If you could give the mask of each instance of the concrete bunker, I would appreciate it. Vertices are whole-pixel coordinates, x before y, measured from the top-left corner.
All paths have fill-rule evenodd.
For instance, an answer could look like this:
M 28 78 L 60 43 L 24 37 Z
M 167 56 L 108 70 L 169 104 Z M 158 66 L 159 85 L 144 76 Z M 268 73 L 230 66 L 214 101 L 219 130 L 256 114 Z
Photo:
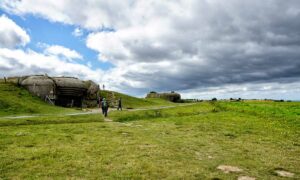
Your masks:
M 62 106 L 67 107 L 95 107 L 97 104 L 97 100 L 99 88 L 97 84 L 92 81 L 83 81 L 77 78 L 71 77 L 50 77 L 46 75 L 35 75 L 31 76 L 17 77 L 12 78 L 8 78 L 8 81 L 15 83 L 25 88 L 34 95 L 35 95 L 48 102 L 54 105 Z
M 173 102 L 180 102 L 181 98 L 181 95 L 180 94 L 173 91 L 169 93 L 158 93 L 154 91 L 151 91 L 151 92 L 147 94 L 146 98 L 159 98 L 167 100 Z

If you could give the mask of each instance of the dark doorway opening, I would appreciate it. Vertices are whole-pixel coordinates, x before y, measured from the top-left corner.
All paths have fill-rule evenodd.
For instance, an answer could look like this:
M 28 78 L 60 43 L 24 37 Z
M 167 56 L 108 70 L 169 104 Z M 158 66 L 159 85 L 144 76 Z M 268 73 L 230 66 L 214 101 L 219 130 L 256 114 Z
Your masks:
M 82 105 L 82 98 L 77 96 L 58 96 L 55 102 L 55 105 L 66 107 L 81 107 Z

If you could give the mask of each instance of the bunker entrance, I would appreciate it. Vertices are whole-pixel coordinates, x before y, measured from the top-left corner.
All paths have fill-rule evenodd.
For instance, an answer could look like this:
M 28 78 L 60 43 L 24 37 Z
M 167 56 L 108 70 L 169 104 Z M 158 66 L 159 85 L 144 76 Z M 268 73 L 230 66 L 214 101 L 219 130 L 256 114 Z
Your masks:
M 58 96 L 58 97 L 55 102 L 55 105 L 66 107 L 81 107 L 82 105 L 82 98 L 77 96 Z

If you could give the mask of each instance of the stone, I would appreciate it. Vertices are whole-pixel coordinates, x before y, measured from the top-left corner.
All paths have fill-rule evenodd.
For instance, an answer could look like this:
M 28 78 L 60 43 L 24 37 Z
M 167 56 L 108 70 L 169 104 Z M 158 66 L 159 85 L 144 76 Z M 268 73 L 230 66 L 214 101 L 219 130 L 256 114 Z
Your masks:
M 228 165 L 220 165 L 216 168 L 224 172 L 225 173 L 238 172 L 242 172 L 243 170 L 237 167 Z
M 247 176 L 240 176 L 239 175 L 238 180 L 256 180 L 256 178 Z
M 294 177 L 294 173 L 289 172 L 284 170 L 275 170 L 275 172 L 278 176 L 285 177 L 290 177 L 290 178 Z

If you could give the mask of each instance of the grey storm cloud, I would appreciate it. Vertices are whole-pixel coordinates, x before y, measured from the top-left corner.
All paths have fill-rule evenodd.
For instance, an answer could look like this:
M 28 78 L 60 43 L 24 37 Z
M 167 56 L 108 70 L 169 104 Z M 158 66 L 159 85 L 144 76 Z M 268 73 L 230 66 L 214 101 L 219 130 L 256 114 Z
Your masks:
M 151 48 L 151 44 L 138 46 L 139 44 L 128 45 L 127 48 L 133 53 L 137 63 L 143 61 L 148 62 L 148 66 L 143 66 L 142 71 L 133 70 L 125 74 L 126 78 L 132 79 L 141 82 L 145 82 L 150 87 L 160 90 L 185 90 L 199 87 L 214 86 L 221 86 L 227 84 L 234 84 L 254 82 L 274 82 L 278 81 L 283 82 L 299 81 L 300 75 L 300 1 L 291 0 L 287 1 L 269 0 L 271 1 L 227 1 L 222 3 L 219 1 L 213 5 L 206 5 L 201 1 L 202 4 L 194 7 L 191 11 L 191 16 L 184 18 L 177 17 L 171 21 L 171 25 L 172 29 L 169 34 L 156 40 L 162 44 L 161 48 L 156 49 Z M 170 65 L 166 67 L 161 67 L 160 63 L 154 64 L 165 60 L 169 61 Z M 149 70 L 153 69 L 154 74 L 143 73 L 143 69 Z

